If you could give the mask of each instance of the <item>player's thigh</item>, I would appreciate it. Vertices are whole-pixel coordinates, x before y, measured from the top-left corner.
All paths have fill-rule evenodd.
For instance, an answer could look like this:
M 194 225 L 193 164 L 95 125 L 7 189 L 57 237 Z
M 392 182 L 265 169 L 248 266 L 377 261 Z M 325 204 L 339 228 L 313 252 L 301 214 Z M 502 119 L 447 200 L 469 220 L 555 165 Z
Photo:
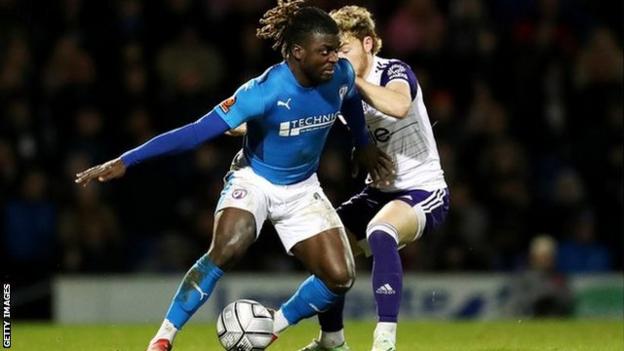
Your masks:
M 218 265 L 223 268 L 228 266 L 239 260 L 258 236 L 263 222 L 267 215 L 266 197 L 262 187 L 257 184 L 256 176 L 245 171 L 236 171 L 228 175 L 216 209 L 212 243 L 209 252 L 209 256 Z
M 306 267 L 309 271 L 323 279 L 329 286 L 334 285 L 340 289 L 346 284 L 351 284 L 354 275 L 353 258 L 348 240 L 341 221 L 331 203 L 327 198 L 318 184 L 313 182 L 304 187 L 292 189 L 292 193 L 285 195 L 282 199 L 288 199 L 284 205 L 270 211 L 270 217 L 287 252 L 296 256 Z
M 328 231 L 335 232 L 331 229 L 341 229 L 336 232 L 344 234 L 342 223 L 331 203 L 327 198 L 320 187 L 313 184 L 313 185 L 296 189 L 289 190 L 289 194 L 283 196 L 278 199 L 284 204 L 271 207 L 269 217 L 274 225 L 281 241 L 285 249 L 289 254 L 293 254 L 292 249 L 295 245 L 321 233 Z
M 256 240 L 256 226 L 253 214 L 245 210 L 231 207 L 220 210 L 215 217 L 215 222 L 211 244 L 208 255 L 215 264 L 223 269 L 229 268 L 243 257 L 249 247 Z
M 297 243 L 291 249 L 292 254 L 299 259 L 309 272 L 317 276 L 326 283 L 331 290 L 338 292 L 348 289 L 353 283 L 355 276 L 355 269 L 353 256 L 350 247 L 349 242 L 343 228 L 339 227 L 326 230 Z
M 228 173 L 225 179 L 225 184 L 220 196 L 215 212 L 216 219 L 220 219 L 219 214 L 227 209 L 232 208 L 244 211 L 252 215 L 256 237 L 258 235 L 263 224 L 268 215 L 268 200 L 266 190 L 268 182 L 257 175 L 248 167 L 246 168 Z M 230 216 L 226 220 L 231 221 Z M 237 226 L 233 229 L 239 229 Z
M 232 207 L 228 207 L 218 211 L 215 216 L 212 245 L 219 247 L 246 245 L 250 242 L 255 241 L 256 235 L 256 224 L 254 216 L 251 212 L 238 208 Z
M 423 230 L 426 223 L 426 219 L 424 214 L 420 208 L 414 207 L 403 201 L 399 200 L 393 200 L 382 207 L 369 223 L 368 228 L 373 227 L 376 225 L 388 225 L 396 229 L 398 236 L 399 244 L 406 244 L 415 240 Z

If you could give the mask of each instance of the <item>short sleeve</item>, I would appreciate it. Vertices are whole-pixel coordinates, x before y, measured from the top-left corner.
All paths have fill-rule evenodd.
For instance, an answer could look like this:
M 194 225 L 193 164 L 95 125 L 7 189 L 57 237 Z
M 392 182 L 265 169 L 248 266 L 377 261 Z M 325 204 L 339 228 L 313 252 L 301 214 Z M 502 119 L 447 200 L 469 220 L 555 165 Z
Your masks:
M 252 79 L 238 88 L 234 95 L 217 105 L 214 110 L 232 129 L 250 120 L 261 117 L 264 113 L 264 107 L 265 105 L 262 91 L 263 87 L 259 84 L 257 79 Z
M 415 99 L 418 89 L 418 84 L 417 79 L 411 67 L 403 62 L 398 60 L 394 60 L 389 63 L 384 69 L 381 74 L 380 85 L 385 86 L 391 82 L 398 80 L 405 81 L 409 86 L 412 99 Z

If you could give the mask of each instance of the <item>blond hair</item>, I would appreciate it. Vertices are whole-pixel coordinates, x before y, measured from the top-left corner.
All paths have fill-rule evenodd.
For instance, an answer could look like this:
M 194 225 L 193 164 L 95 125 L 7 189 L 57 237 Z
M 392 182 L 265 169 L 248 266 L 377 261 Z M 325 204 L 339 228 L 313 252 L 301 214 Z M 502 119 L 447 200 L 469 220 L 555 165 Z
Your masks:
M 382 41 L 376 33 L 375 24 L 371 13 L 366 8 L 358 6 L 353 5 L 349 6 L 345 6 L 337 10 L 332 10 L 329 15 L 335 20 L 343 36 L 352 36 L 362 41 L 367 35 L 373 39 L 373 44 L 372 51 L 373 55 L 377 54 L 380 50 L 382 46 Z

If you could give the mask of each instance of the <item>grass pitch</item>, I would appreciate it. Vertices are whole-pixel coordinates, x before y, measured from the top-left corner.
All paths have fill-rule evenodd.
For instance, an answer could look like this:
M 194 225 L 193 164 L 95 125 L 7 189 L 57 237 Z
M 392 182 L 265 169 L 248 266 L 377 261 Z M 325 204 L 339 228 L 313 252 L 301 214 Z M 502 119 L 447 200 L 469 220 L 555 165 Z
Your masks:
M 474 322 L 401 322 L 399 326 L 397 350 L 402 351 L 529 351 L 537 350 L 558 351 L 624 351 L 624 321 L 598 321 L 588 320 L 561 321 L 557 320 L 529 321 L 516 321 Z M 64 326 L 47 324 L 23 323 L 17 321 L 12 324 L 12 350 L 21 351 L 55 350 L 70 351 L 143 351 L 158 325 L 110 325 Z M 203 325 L 189 324 L 176 339 L 174 351 L 219 351 L 223 349 L 217 344 L 215 325 Z M 267 350 L 274 351 L 293 351 L 307 344 L 317 333 L 317 325 L 311 321 L 306 321 L 286 331 L 275 344 Z M 346 326 L 347 340 L 353 351 L 369 351 L 374 322 L 349 322 Z

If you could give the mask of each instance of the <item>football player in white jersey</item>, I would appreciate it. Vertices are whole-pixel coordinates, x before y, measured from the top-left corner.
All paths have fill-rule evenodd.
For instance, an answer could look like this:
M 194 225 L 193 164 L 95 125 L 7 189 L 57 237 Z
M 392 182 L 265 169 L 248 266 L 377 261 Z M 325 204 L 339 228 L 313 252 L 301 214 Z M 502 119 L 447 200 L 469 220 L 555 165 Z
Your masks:
M 443 222 L 449 209 L 449 195 L 428 115 L 423 100 L 423 95 L 414 73 L 410 67 L 400 60 L 377 57 L 382 43 L 375 30 L 375 24 L 369 11 L 359 6 L 345 6 L 330 13 L 341 29 L 342 39 L 340 54 L 351 62 L 356 72 L 356 85 L 362 97 L 367 125 L 378 147 L 395 159 L 396 177 L 387 183 L 373 183 L 369 176 L 365 189 L 338 207 L 338 212 L 352 240 L 354 254 L 362 253 L 373 256 L 372 287 L 377 307 L 378 321 L 373 337 L 373 351 L 396 351 L 396 332 L 402 285 L 402 264 L 397 250 L 433 230 Z M 329 310 L 319 315 L 321 330 L 320 336 L 300 351 L 329 350 L 338 351 L 349 350 L 344 337 L 342 316 L 344 304 L 343 298 Z

